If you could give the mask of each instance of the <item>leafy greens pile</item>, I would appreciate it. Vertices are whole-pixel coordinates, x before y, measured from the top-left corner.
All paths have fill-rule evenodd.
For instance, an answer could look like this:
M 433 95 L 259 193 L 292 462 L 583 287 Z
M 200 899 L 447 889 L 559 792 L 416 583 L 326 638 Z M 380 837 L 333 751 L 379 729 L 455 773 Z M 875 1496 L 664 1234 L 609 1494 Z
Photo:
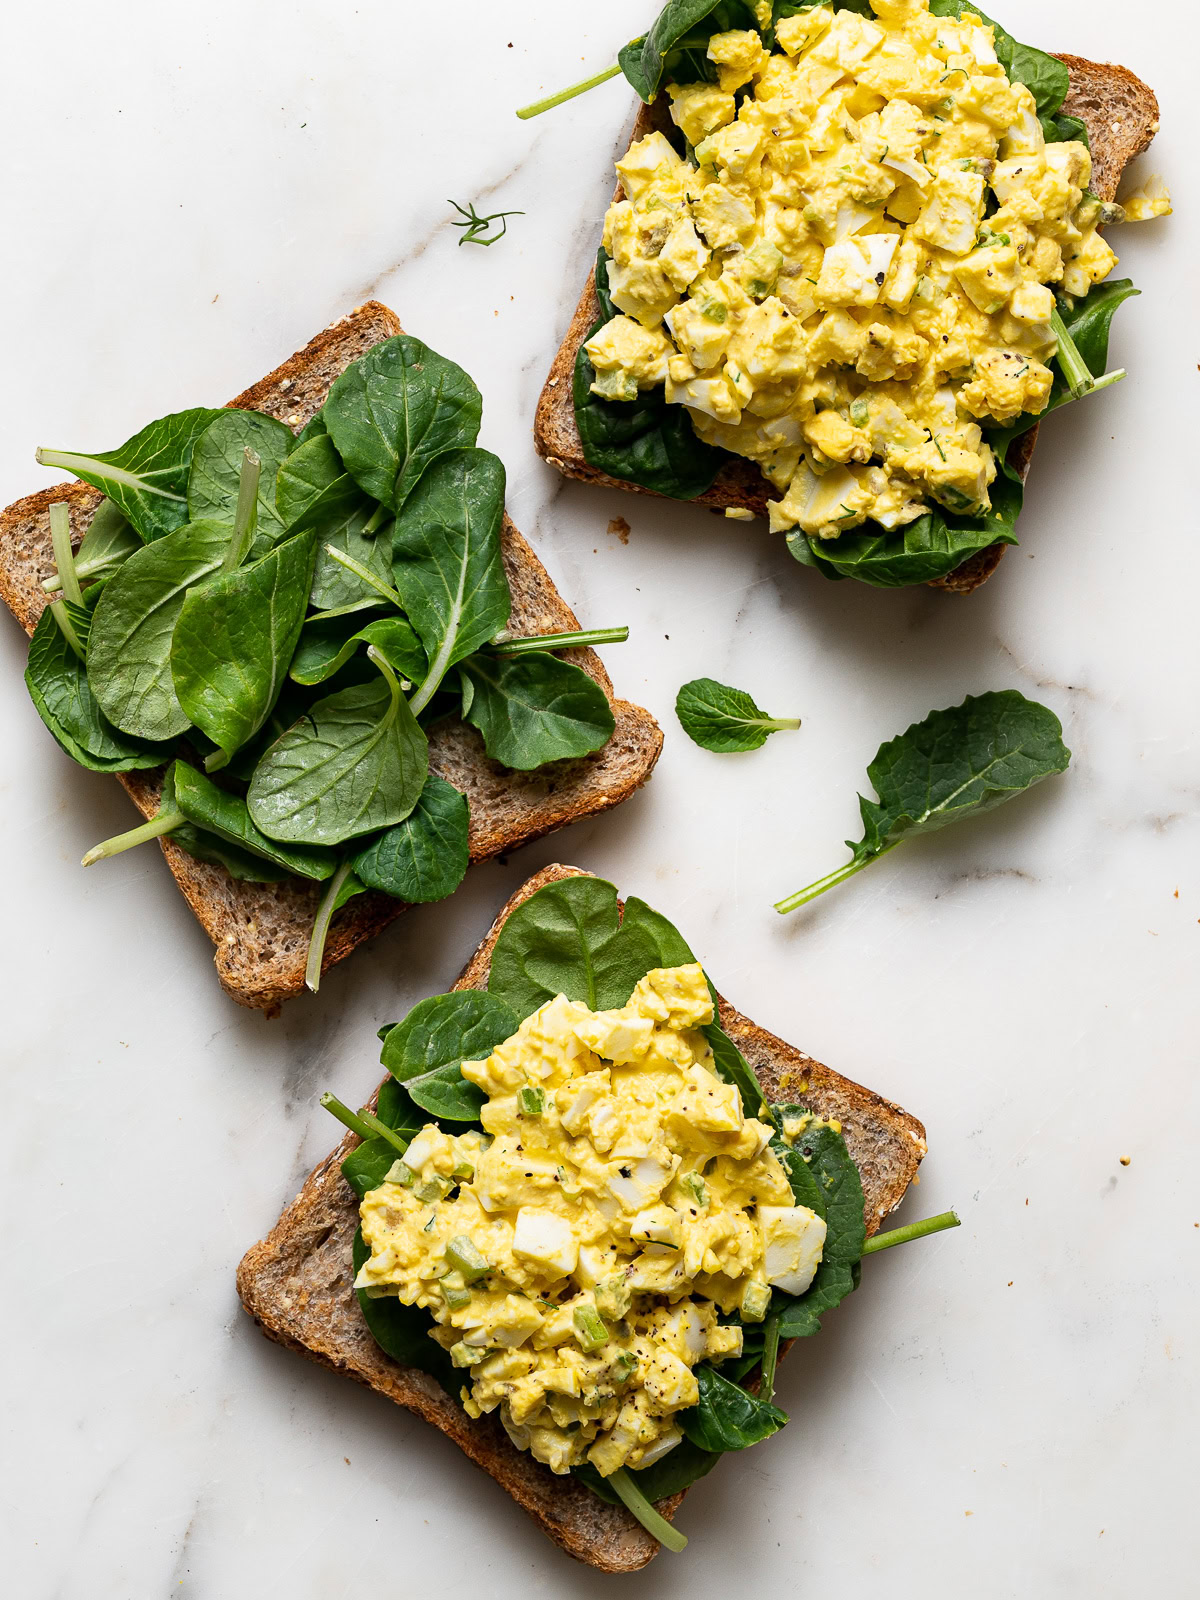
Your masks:
M 1045 411 L 983 430 L 1001 468 L 991 488 L 991 509 L 982 515 L 959 515 L 935 504 L 903 529 L 889 531 L 871 520 L 829 541 L 792 529 L 786 541 L 794 558 L 832 580 L 851 578 L 882 588 L 921 584 L 945 576 L 978 552 L 994 544 L 1014 544 L 1023 491 L 1022 474 L 1007 460 L 1011 445 L 1053 409 L 1116 380 L 1124 373 L 1105 373 L 1111 318 L 1121 302 L 1138 292 L 1129 280 L 1111 280 L 1095 285 L 1084 298 L 1059 297 L 1056 328 L 1059 343 L 1054 385 Z M 709 489 L 723 466 L 737 457 L 698 438 L 682 405 L 667 405 L 662 388 L 641 392 L 633 403 L 604 400 L 590 390 L 596 374 L 581 343 L 573 373 L 574 410 L 586 462 L 609 475 L 673 498 L 692 499 Z M 620 50 L 618 67 L 518 114 L 533 115 L 621 71 L 644 102 L 653 102 L 664 82 L 717 81 L 718 66 L 706 56 L 711 35 L 732 29 L 757 30 L 769 50 L 777 21 L 808 9 L 817 0 L 773 0 L 767 23 L 746 0 L 669 0 L 648 33 Z M 1011 81 L 1026 84 L 1033 96 L 1047 142 L 1089 141 L 1084 122 L 1060 111 L 1069 87 L 1068 67 L 1054 57 L 1019 42 L 968 0 L 930 0 L 934 15 L 958 17 L 965 8 L 994 27 L 997 57 Z M 594 279 L 600 314 L 586 337 L 591 338 L 617 311 L 609 297 L 606 252 L 600 249 Z M 868 0 L 833 0 L 834 8 L 872 16 Z M 667 137 L 680 138 L 672 125 Z
M 1044 779 L 1067 770 L 1071 753 L 1062 740 L 1062 725 L 1051 710 L 1011 689 L 967 697 L 960 706 L 936 711 L 880 747 L 866 772 L 879 797 L 877 802 L 858 796 L 865 836 L 858 842 L 846 841 L 853 854 L 849 863 L 774 905 L 779 913 L 791 912 L 854 875 L 909 838 L 943 828 L 965 816 L 990 810 Z
M 427 728 L 440 717 L 458 714 L 477 729 L 491 758 L 521 772 L 598 750 L 614 732 L 613 714 L 600 685 L 550 649 L 625 638 L 624 628 L 509 639 L 511 598 L 500 549 L 506 473 L 497 457 L 475 447 L 483 402 L 470 376 L 414 338 L 399 335 L 373 347 L 334 382 L 323 407 L 296 438 L 280 421 L 253 411 L 196 409 L 158 419 L 114 451 L 89 456 L 40 449 L 40 462 L 72 471 L 106 495 L 74 556 L 66 505 L 50 510 L 58 577 L 31 640 L 26 681 L 37 711 L 65 751 L 87 769 L 110 772 L 167 767 L 161 806 L 155 819 L 90 851 L 84 864 L 164 833 L 200 859 L 222 863 L 238 879 L 268 883 L 291 875 L 325 884 L 306 975 L 315 990 L 330 918 L 349 897 L 371 888 L 413 903 L 439 899 L 454 891 L 469 862 L 467 797 L 429 770 Z
M 621 1007 L 646 972 L 696 960 L 685 940 L 668 920 L 635 897 L 626 900 L 622 918 L 615 887 L 605 880 L 580 876 L 544 886 L 510 914 L 495 943 L 486 991 L 464 990 L 432 997 L 418 1004 L 402 1022 L 381 1030 L 383 1063 L 390 1075 L 379 1092 L 376 1111 L 352 1111 L 327 1094 L 321 1102 L 364 1140 L 343 1161 L 342 1172 L 360 1200 L 379 1184 L 420 1127 L 432 1119 L 453 1133 L 477 1122 L 483 1096 L 459 1071 L 464 1060 L 480 1059 L 514 1033 L 522 1020 L 559 993 L 597 1010 Z M 684 1543 L 650 1504 L 686 1487 L 711 1469 L 722 1453 L 751 1446 L 775 1433 L 789 1419 L 770 1400 L 779 1341 L 816 1334 L 822 1317 L 858 1285 L 860 1259 L 867 1247 L 861 1179 L 840 1132 L 827 1123 L 809 1119 L 791 1145 L 781 1138 L 784 1117 L 806 1118 L 802 1105 L 767 1106 L 758 1079 L 730 1036 L 715 1021 L 704 1030 L 721 1077 L 737 1086 L 746 1113 L 773 1123 L 772 1145 L 790 1179 L 795 1199 L 825 1219 L 828 1230 L 822 1262 L 809 1289 L 797 1298 L 775 1290 L 765 1321 L 744 1324 L 744 1355 L 717 1369 L 706 1363 L 696 1368 L 700 1402 L 677 1416 L 685 1439 L 666 1456 L 644 1470 L 623 1470 L 604 1479 L 587 1465 L 574 1472 L 605 1500 L 622 1503 L 671 1549 Z M 429 1334 L 434 1322 L 425 1310 L 358 1292 L 359 1304 L 374 1338 L 388 1356 L 432 1374 L 452 1396 L 462 1385 L 446 1352 Z M 897 1233 L 893 1241 L 957 1224 L 949 1214 Z M 352 1252 L 356 1272 L 369 1253 L 358 1230 Z M 739 1385 L 756 1369 L 763 1375 L 757 1395 Z M 739 1314 L 723 1319 L 742 1325 Z

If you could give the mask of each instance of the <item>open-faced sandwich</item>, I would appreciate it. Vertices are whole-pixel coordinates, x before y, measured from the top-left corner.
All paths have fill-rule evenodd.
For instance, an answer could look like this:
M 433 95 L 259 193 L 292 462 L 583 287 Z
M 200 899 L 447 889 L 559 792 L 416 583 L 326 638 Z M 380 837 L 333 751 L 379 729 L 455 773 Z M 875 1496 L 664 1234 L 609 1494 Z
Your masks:
M 272 1012 L 412 903 L 444 898 L 469 866 L 624 800 L 649 776 L 662 745 L 657 723 L 641 708 L 617 699 L 591 644 L 624 638 L 625 628 L 583 631 L 504 512 L 504 465 L 476 445 L 482 398 L 466 372 L 402 332 L 389 309 L 372 302 L 335 325 L 225 409 L 195 409 L 153 421 L 122 447 L 95 456 L 43 449 L 38 458 L 83 479 L 21 500 L 0 516 L 0 593 L 31 636 L 26 683 L 39 714 L 64 751 L 85 768 L 118 775 L 146 822 L 89 852 L 84 864 L 157 837 L 179 886 L 215 944 L 219 979 L 236 1001 Z
M 529 881 L 509 903 L 452 992 L 423 1001 L 401 1022 L 381 1030 L 387 1078 L 370 1105 L 355 1112 L 327 1094 L 322 1101 L 352 1131 L 314 1172 L 268 1238 L 247 1252 L 237 1275 L 242 1302 L 270 1336 L 364 1382 L 435 1423 L 498 1480 L 570 1554 L 609 1571 L 631 1570 L 687 1541 L 670 1525 L 684 1490 L 728 1453 L 762 1442 L 788 1421 L 773 1399 L 777 1358 L 790 1340 L 816 1334 L 823 1316 L 857 1287 L 864 1253 L 957 1223 L 952 1212 L 873 1239 L 882 1218 L 900 1202 L 926 1149 L 918 1121 L 761 1030 L 722 1001 L 676 928 L 644 903 L 572 868 L 550 867 Z
M 890 587 L 927 582 L 965 592 L 990 574 L 1015 533 L 1036 425 L 1051 409 L 1121 378 L 1106 369 L 1111 316 L 1134 286 L 1110 275 L 1118 261 L 1100 226 L 1168 212 L 1166 192 L 1138 196 L 1127 212 L 1113 202 L 1125 163 L 1147 147 L 1158 125 L 1155 95 L 1126 69 L 1046 54 L 1019 42 L 963 0 L 773 0 L 671 0 L 647 34 L 621 51 L 620 68 L 643 99 L 595 266 L 540 400 L 534 435 L 541 455 L 569 476 L 704 503 L 736 519 L 765 515 L 797 560 L 826 575 Z

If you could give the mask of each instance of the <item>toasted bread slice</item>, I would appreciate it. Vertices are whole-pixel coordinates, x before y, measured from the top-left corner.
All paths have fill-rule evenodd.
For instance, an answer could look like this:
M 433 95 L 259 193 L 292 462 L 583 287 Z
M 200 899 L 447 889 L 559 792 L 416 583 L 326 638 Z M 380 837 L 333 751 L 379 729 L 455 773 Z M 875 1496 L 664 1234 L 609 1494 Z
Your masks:
M 496 1415 L 473 1421 L 431 1376 L 394 1362 L 378 1347 L 363 1321 L 353 1288 L 351 1246 L 358 1223 L 358 1201 L 340 1173 L 340 1163 L 359 1140 L 350 1133 L 313 1172 L 267 1238 L 248 1250 L 237 1271 L 237 1288 L 243 1304 L 267 1336 L 371 1388 L 438 1427 L 513 1496 L 554 1542 L 580 1560 L 608 1572 L 628 1572 L 644 1566 L 661 1548 L 623 1508 L 605 1504 L 572 1476 L 559 1476 L 511 1444 Z M 770 1100 L 802 1098 L 819 1116 L 838 1119 L 862 1178 L 868 1236 L 900 1202 L 926 1151 L 924 1125 L 891 1102 L 837 1074 L 755 1024 L 722 999 L 719 1019 L 755 1070 Z M 583 874 L 571 866 L 551 865 L 534 875 L 509 899 L 454 987 L 478 990 L 486 985 L 493 946 L 504 922 L 516 907 L 547 883 Z M 657 1508 L 671 1518 L 684 1497 L 678 1493 Z
M 479 734 L 457 720 L 440 723 L 430 733 L 430 768 L 465 793 L 470 801 L 470 859 L 476 864 L 622 802 L 647 780 L 662 748 L 662 732 L 644 708 L 615 698 L 607 673 L 592 650 L 564 652 L 602 686 L 612 705 L 616 726 L 610 742 L 594 755 L 526 773 L 515 773 L 488 759 Z M 222 987 L 237 1003 L 276 1015 L 283 1001 L 302 991 L 309 938 L 321 889 L 298 878 L 265 885 L 237 881 L 221 866 L 200 862 L 166 838 L 159 842 L 176 882 L 216 948 L 215 962 Z M 322 332 L 302 350 L 229 404 L 263 411 L 299 431 L 323 403 L 331 383 L 372 345 L 401 331 L 399 320 L 387 306 L 370 301 Z M 31 634 L 47 600 L 40 583 L 54 570 L 49 522 L 49 505 L 65 500 L 70 506 L 73 544 L 78 547 L 102 496 L 90 486 L 74 481 L 22 498 L 0 514 L 0 594 L 24 630 Z M 501 549 L 513 599 L 510 628 L 520 636 L 580 627 L 526 541 L 505 516 Z M 406 909 L 405 904 L 379 892 L 357 896 L 335 917 L 325 951 L 323 971 L 342 960 Z M 162 770 L 116 774 L 144 818 L 155 815 L 161 794 Z
M 1159 106 L 1153 91 L 1126 68 L 1060 54 L 1070 73 L 1070 89 L 1062 110 L 1080 118 L 1087 126 L 1093 162 L 1092 190 L 1103 200 L 1113 200 L 1126 164 L 1147 149 L 1158 129 Z M 577 353 L 599 316 L 593 267 L 539 399 L 534 422 L 534 442 L 539 455 L 566 476 L 640 494 L 656 494 L 652 490 L 615 478 L 587 464 L 575 419 L 572 392 L 572 377 Z M 779 496 L 751 461 L 732 457 L 719 473 L 712 487 L 693 502 L 722 514 L 726 508 L 741 508 L 765 518 L 767 500 Z M 990 577 L 1008 547 L 998 543 L 974 554 L 956 569 L 927 585 L 965 595 Z M 649 106 L 640 104 L 629 140 L 631 144 L 653 131 L 672 131 L 664 94 Z M 1009 460 L 1025 478 L 1038 431 L 1036 426 L 1014 443 Z

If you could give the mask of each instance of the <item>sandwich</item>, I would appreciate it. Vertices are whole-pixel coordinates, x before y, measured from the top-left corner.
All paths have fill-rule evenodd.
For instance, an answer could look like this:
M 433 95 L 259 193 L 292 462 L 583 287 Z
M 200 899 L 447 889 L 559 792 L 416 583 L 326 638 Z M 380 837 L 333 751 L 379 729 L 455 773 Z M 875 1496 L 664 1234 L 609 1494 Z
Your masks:
M 571 1555 L 604 1571 L 629 1572 L 687 1540 L 672 1523 L 688 1485 L 718 1465 L 720 1455 L 764 1441 L 788 1420 L 775 1400 L 777 1358 L 858 1286 L 862 1257 L 879 1247 L 957 1224 L 953 1213 L 876 1236 L 882 1219 L 900 1203 L 927 1149 L 916 1118 L 767 1033 L 721 998 L 677 929 L 644 903 L 573 867 L 548 866 L 511 897 L 451 992 L 424 1001 L 380 1034 L 389 1077 L 358 1112 L 327 1095 L 321 1100 L 350 1130 L 237 1271 L 242 1304 L 269 1337 L 353 1378 L 433 1423 L 489 1474 Z
M 88 853 L 85 864 L 156 837 L 175 880 L 213 943 L 219 981 L 236 1002 L 272 1013 L 412 904 L 450 894 L 468 866 L 622 802 L 648 778 L 661 749 L 661 730 L 644 709 L 618 698 L 590 643 L 624 638 L 624 628 L 584 631 L 503 509 L 504 467 L 474 445 L 482 402 L 468 375 L 403 332 L 389 308 L 370 302 L 332 326 L 224 410 L 195 409 L 153 422 L 120 449 L 90 456 L 44 449 L 38 457 L 83 479 L 23 498 L 0 515 L 0 594 L 31 638 L 27 685 L 38 712 L 65 752 L 88 769 L 114 773 L 146 821 Z
M 1134 286 L 1111 275 L 1117 261 L 1101 226 L 1167 214 L 1170 202 L 1162 189 L 1114 203 L 1124 166 L 1148 146 L 1159 124 L 1155 94 L 1126 69 L 1032 49 L 961 0 L 855 0 L 759 6 L 669 5 L 645 36 L 622 50 L 619 65 L 642 99 L 596 262 L 540 398 L 534 429 L 537 451 L 565 475 L 629 490 L 694 500 L 737 520 L 766 517 L 796 560 L 828 577 L 890 587 L 924 583 L 965 594 L 987 578 L 1015 538 L 1024 482 L 1040 420 L 1052 409 L 1117 382 L 1123 371 L 1106 371 L 1110 321 Z

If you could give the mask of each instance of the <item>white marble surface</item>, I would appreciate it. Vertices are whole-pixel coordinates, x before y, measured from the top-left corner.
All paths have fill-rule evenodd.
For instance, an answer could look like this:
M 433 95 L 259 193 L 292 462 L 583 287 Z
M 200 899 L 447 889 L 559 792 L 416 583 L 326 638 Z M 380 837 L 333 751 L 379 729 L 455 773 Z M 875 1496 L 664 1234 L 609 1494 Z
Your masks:
M 739 1004 L 766 1024 L 925 1118 L 931 1153 L 902 1216 L 960 1208 L 962 1230 L 869 1262 L 861 1291 L 782 1375 L 791 1428 L 697 1486 L 681 1516 L 692 1546 L 623 1583 L 631 1595 L 719 1596 L 784 1580 L 795 1593 L 943 1597 L 1183 1595 L 1193 1589 L 1197 1326 L 1197 958 L 1200 951 L 1195 520 L 1196 308 L 1195 24 L 1184 1 L 1006 0 L 1002 15 L 1019 37 L 1130 65 L 1158 89 L 1164 128 L 1147 166 L 1168 174 L 1178 213 L 1115 241 L 1144 294 L 1120 313 L 1113 349 L 1129 380 L 1049 423 L 1037 457 L 1018 549 L 973 599 L 823 584 L 764 534 L 684 508 L 566 485 L 533 456 L 533 404 L 593 249 L 631 96 L 620 82 L 531 125 L 510 108 L 606 62 L 647 16 L 647 0 L 510 6 L 209 0 L 203 7 L 64 2 L 10 13 L 1 142 L 7 178 L 0 502 L 42 485 L 35 445 L 107 447 L 163 411 L 224 400 L 368 294 L 475 376 L 486 396 L 483 441 L 508 463 L 511 511 L 587 622 L 629 622 L 633 639 L 607 656 L 619 689 L 657 712 L 668 743 L 653 784 L 623 809 L 473 874 L 452 903 L 412 913 L 274 1023 L 234 1008 L 216 987 L 207 944 L 152 848 L 81 873 L 81 851 L 128 822 L 118 786 L 75 769 L 45 735 L 20 686 L 24 641 L 4 619 L 2 834 L 6 844 L 4 1169 L 4 1573 L 21 1600 L 360 1595 L 610 1595 L 618 1585 L 572 1564 L 445 1440 L 394 1407 L 262 1340 L 237 1306 L 232 1272 L 337 1132 L 314 1099 L 327 1086 L 356 1104 L 377 1082 L 375 1027 L 450 982 L 507 892 L 542 863 L 563 858 L 608 875 L 674 917 Z M 903 850 L 804 913 L 781 921 L 770 902 L 841 861 L 866 763 L 881 739 L 966 692 L 1007 685 L 1043 699 L 1061 715 L 1075 757 L 1069 775 L 990 817 Z M 714 757 L 689 746 L 671 713 L 678 684 L 704 672 L 738 684 L 805 726 L 747 757 Z M 456 249 L 446 196 L 525 210 L 495 249 Z M 605 531 L 618 514 L 633 525 L 627 545 Z

